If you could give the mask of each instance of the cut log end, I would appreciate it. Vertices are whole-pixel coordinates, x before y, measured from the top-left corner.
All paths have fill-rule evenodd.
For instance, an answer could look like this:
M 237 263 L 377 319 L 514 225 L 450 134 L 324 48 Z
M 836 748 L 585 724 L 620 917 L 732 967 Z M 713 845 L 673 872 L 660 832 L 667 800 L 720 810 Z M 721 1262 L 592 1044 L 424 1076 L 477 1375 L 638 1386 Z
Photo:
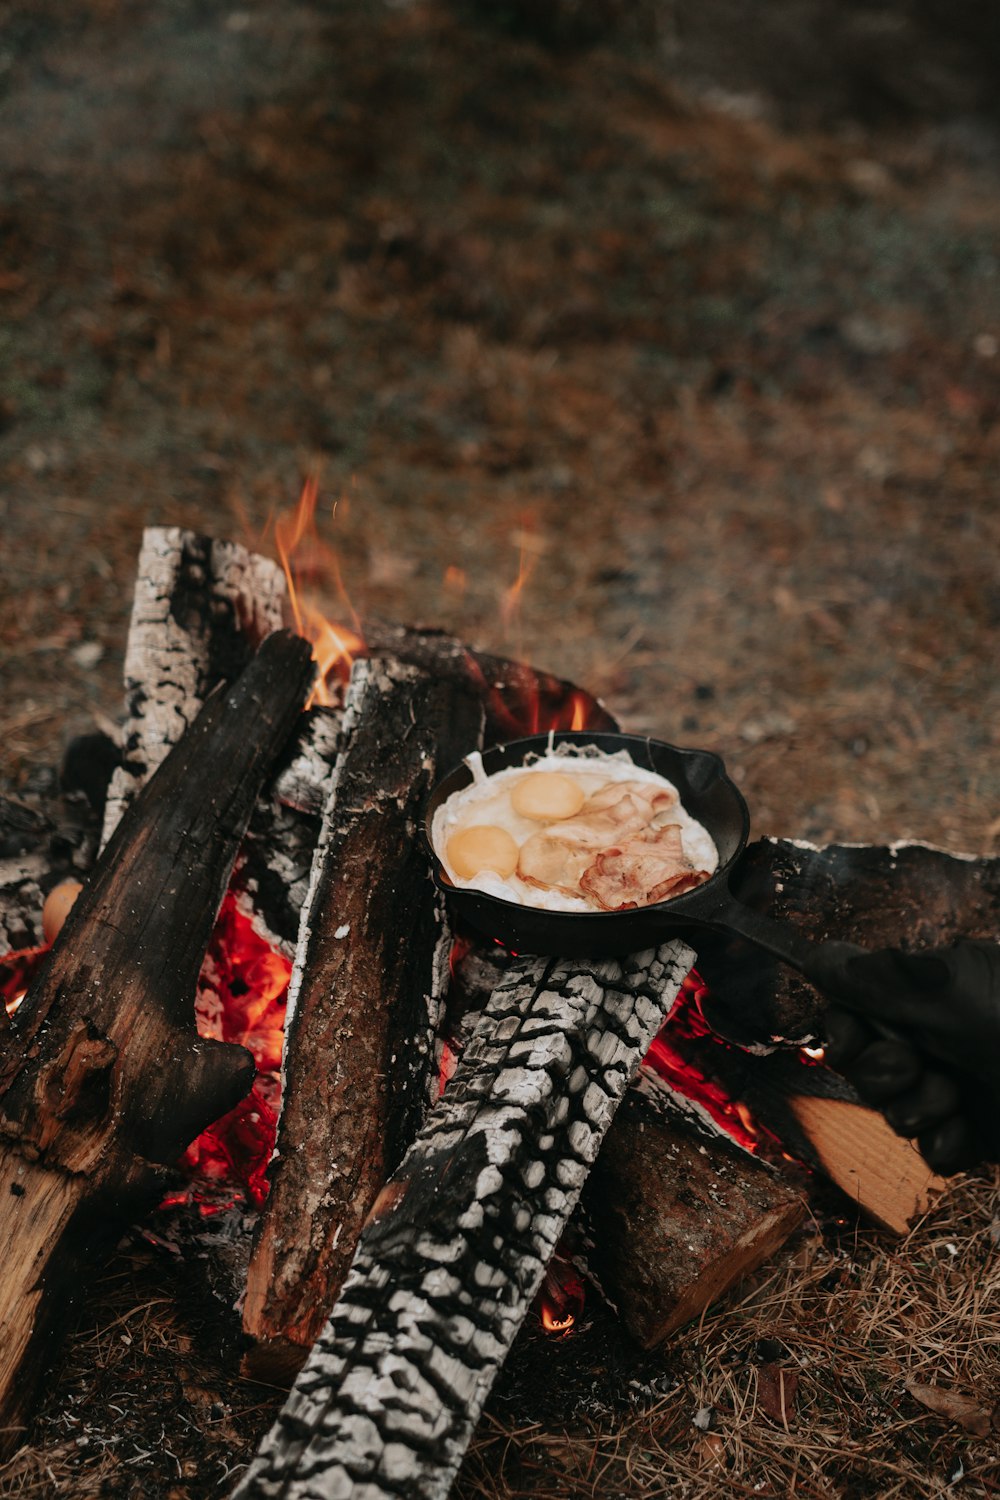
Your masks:
M 791 1098 L 788 1104 L 809 1140 L 819 1164 L 831 1180 L 881 1226 L 897 1234 L 905 1234 L 947 1185 L 925 1162 L 914 1143 L 897 1136 L 881 1115 L 863 1105 L 840 1099 L 801 1096 Z
M 645 1347 L 653 1347 L 694 1318 L 772 1255 L 804 1220 L 806 1209 L 802 1196 L 767 1167 L 724 1138 L 704 1139 L 652 1116 L 641 1100 L 630 1099 L 608 1136 L 584 1194 L 596 1247 L 588 1257 L 601 1285 L 635 1339 Z

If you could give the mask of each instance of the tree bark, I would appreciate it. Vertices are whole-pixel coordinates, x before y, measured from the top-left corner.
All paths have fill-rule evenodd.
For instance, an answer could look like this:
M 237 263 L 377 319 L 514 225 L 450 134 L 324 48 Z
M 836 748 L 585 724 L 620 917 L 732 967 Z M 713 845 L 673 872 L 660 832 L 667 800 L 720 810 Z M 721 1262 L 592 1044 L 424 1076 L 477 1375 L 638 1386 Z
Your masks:
M 257 1341 L 245 1364 L 256 1375 L 289 1382 L 323 1326 L 348 1268 L 362 1224 L 379 1191 L 419 1126 L 436 1074 L 432 1040 L 443 1002 L 450 937 L 416 834 L 424 801 L 443 767 L 475 749 L 481 741 L 482 709 L 468 688 L 396 663 L 372 659 L 356 661 L 344 713 L 344 743 L 320 837 L 290 988 L 284 1060 L 283 1101 L 271 1191 L 261 1217 L 248 1275 L 243 1328 Z
M 699 1132 L 681 1110 L 665 1115 L 633 1092 L 616 1118 L 585 1188 L 584 1201 L 591 1243 L 585 1256 L 588 1268 L 636 1341 L 651 1348 L 693 1319 L 775 1252 L 801 1223 L 807 1210 L 803 1194 L 781 1180 L 774 1171 L 719 1133 Z
M 215 695 L 133 804 L 103 853 L 6 1035 L 0 1072 L 0 1200 L 6 1205 L 0 1223 L 0 1424 L 8 1449 L 16 1440 L 55 1331 L 65 1323 L 67 1303 L 85 1282 L 85 1265 L 130 1219 L 153 1204 L 163 1188 L 166 1168 L 204 1127 L 238 1102 L 252 1082 L 253 1060 L 244 1049 L 202 1039 L 195 1029 L 192 1003 L 197 976 L 238 845 L 266 771 L 301 709 L 312 675 L 307 643 L 283 632 L 269 639 L 232 689 Z
M 449 1086 L 371 1212 L 343 1292 L 278 1419 L 234 1496 L 234 1500 L 323 1500 L 405 1495 L 411 1500 L 439 1500 L 446 1495 L 497 1372 L 528 1309 L 615 1110 L 691 963 L 691 950 L 676 943 L 622 960 L 604 960 L 587 967 L 563 959 L 518 962 L 498 986 Z

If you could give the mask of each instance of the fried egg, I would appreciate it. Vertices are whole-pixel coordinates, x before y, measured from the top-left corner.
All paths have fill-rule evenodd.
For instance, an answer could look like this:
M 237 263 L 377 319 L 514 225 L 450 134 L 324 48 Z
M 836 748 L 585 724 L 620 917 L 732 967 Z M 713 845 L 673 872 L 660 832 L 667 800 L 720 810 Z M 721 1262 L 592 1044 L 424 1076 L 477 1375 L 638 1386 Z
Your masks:
M 683 861 L 703 881 L 718 868 L 718 852 L 707 830 L 683 808 L 676 787 L 663 776 L 636 765 L 624 749 L 611 755 L 590 746 L 561 748 L 490 776 L 485 773 L 478 753 L 467 758 L 474 781 L 448 798 L 434 814 L 430 839 L 448 879 L 457 887 L 475 889 L 508 901 L 555 911 L 617 910 L 609 890 L 607 851 L 640 848 L 643 860 L 632 859 L 628 869 L 645 868 L 650 852 L 676 838 L 665 837 L 668 827 L 678 828 Z M 602 879 L 594 880 L 591 868 L 602 858 Z M 625 899 L 620 905 L 645 904 Z

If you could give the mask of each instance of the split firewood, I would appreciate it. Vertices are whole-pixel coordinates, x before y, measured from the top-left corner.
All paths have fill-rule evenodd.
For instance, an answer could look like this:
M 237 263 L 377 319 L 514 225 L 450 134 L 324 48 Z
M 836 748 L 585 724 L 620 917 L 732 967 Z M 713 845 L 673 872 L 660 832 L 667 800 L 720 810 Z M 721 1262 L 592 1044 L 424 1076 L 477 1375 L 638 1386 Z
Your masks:
M 680 1102 L 668 1109 L 662 1092 L 655 1111 L 634 1090 L 616 1117 L 585 1188 L 584 1201 L 588 1225 L 586 1266 L 635 1339 L 650 1348 L 696 1317 L 778 1250 L 804 1219 L 807 1208 L 802 1194 L 719 1131 L 697 1128 Z
M 256 1375 L 289 1382 L 317 1336 L 341 1286 L 368 1210 L 420 1125 L 436 1076 L 433 1041 L 447 980 L 448 935 L 441 906 L 415 835 L 425 800 L 443 768 L 479 746 L 482 730 L 482 706 L 466 686 L 393 662 L 372 659 L 355 662 L 344 712 L 344 745 L 323 823 L 291 981 L 285 1043 L 283 1101 L 271 1190 L 258 1228 L 248 1276 L 243 1328 L 256 1342 L 245 1363 Z
M 0 1267 L 0 1427 L 6 1449 L 15 1446 L 54 1335 L 66 1322 L 67 1305 L 86 1287 L 87 1264 L 162 1193 L 170 1166 L 199 1131 L 238 1102 L 253 1082 L 253 1059 L 244 1049 L 198 1037 L 192 1004 L 198 973 L 240 839 L 266 772 L 301 710 L 312 676 L 309 646 L 283 632 L 268 639 L 234 686 L 211 697 L 198 718 L 132 804 L 106 848 L 6 1034 L 0 1066 Z
M 447 1493 L 488 1393 L 538 1287 L 618 1104 L 692 961 L 691 950 L 674 943 L 625 959 L 592 962 L 534 959 L 517 963 L 499 984 L 446 1092 L 372 1209 L 342 1293 L 278 1420 L 235 1493 L 234 1500 L 325 1500 L 338 1495 L 363 1500 L 405 1495 L 412 1500 L 441 1500 Z

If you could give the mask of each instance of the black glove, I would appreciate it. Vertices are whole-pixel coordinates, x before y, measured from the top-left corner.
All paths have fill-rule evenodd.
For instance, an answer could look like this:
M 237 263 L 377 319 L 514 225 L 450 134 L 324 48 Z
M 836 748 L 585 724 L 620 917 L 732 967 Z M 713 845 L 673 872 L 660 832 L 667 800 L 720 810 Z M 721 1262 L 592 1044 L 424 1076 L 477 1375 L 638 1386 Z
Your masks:
M 826 1011 L 827 1062 L 851 1082 L 863 1099 L 881 1110 L 898 1134 L 917 1139 L 922 1154 L 934 1170 L 949 1174 L 985 1160 L 1000 1160 L 1000 945 L 968 939 L 949 947 L 909 955 L 893 948 L 872 952 L 832 942 L 818 948 L 806 974 L 834 1004 Z

